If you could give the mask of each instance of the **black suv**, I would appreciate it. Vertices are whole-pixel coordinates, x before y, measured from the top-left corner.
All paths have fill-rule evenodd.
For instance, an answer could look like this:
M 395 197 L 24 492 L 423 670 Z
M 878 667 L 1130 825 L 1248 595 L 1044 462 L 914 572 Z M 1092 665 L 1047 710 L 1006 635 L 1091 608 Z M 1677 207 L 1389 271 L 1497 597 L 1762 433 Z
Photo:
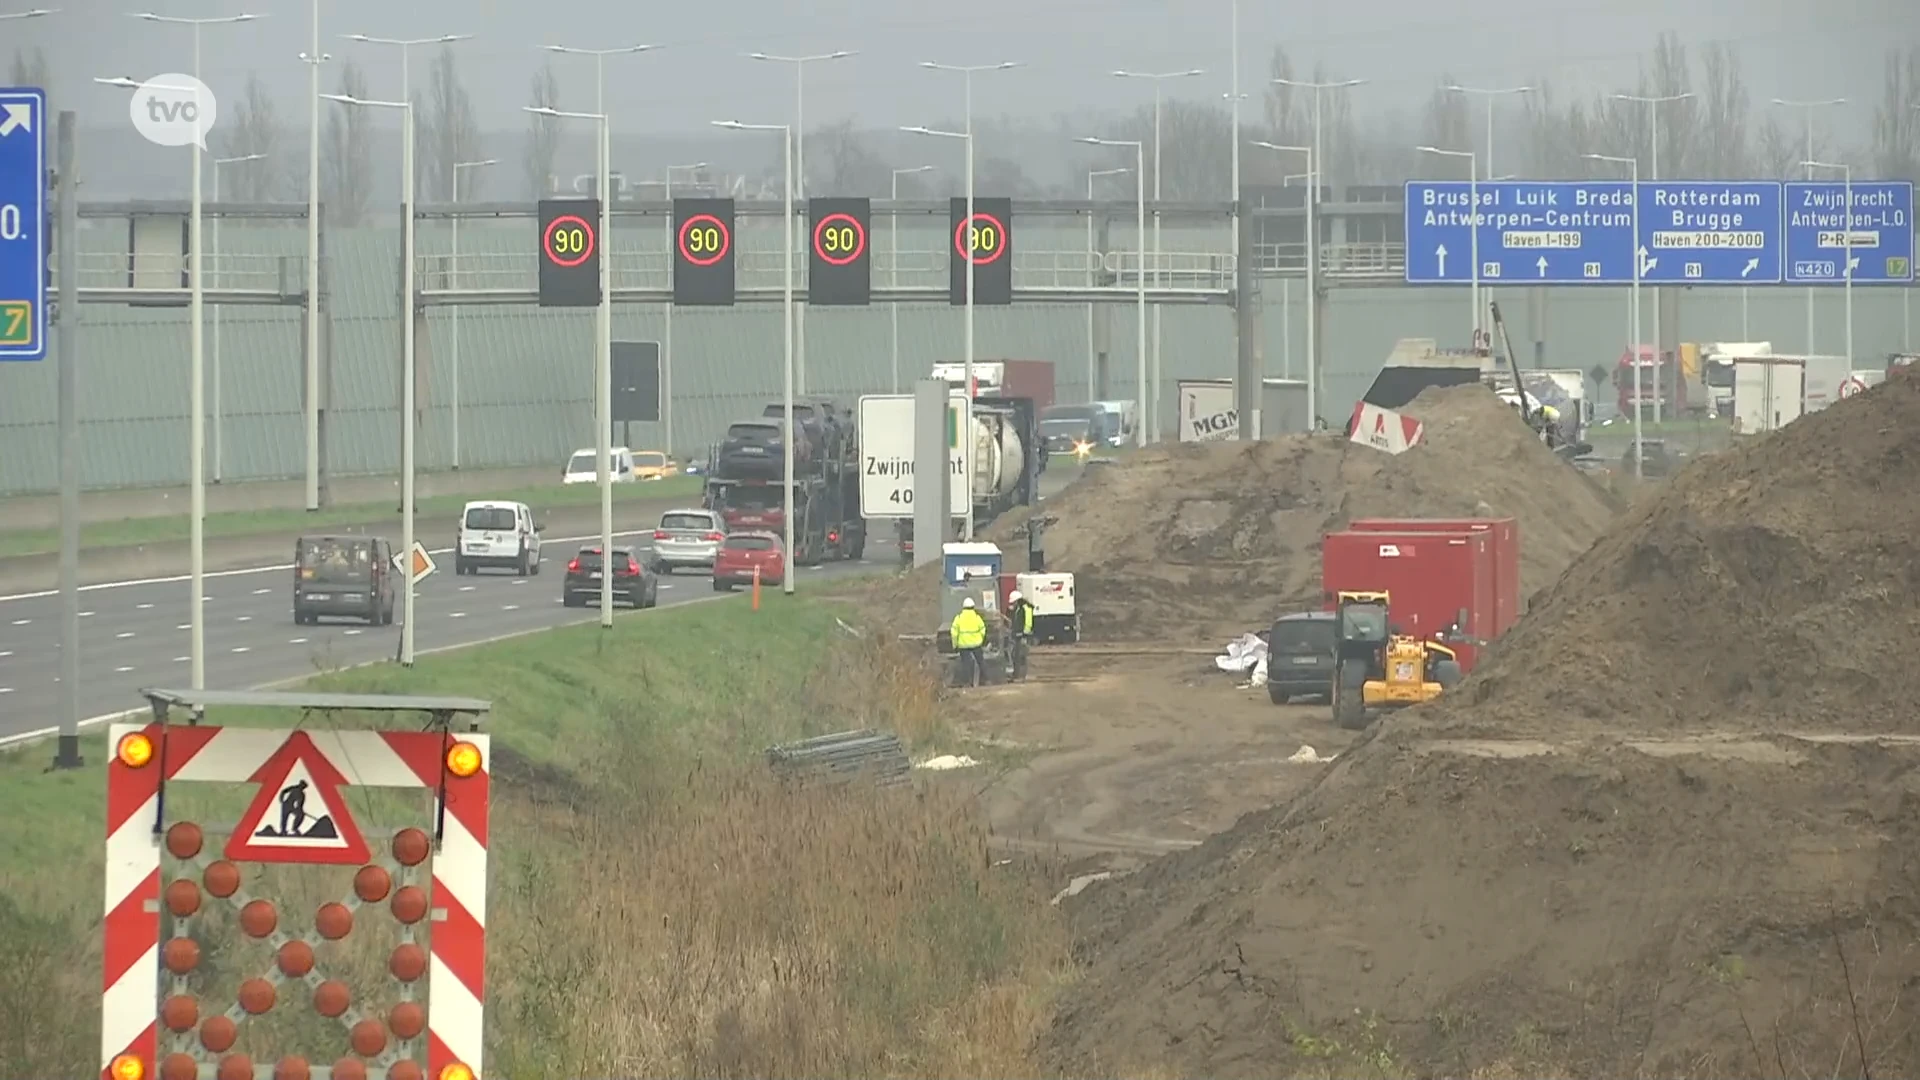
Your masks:
M 658 576 L 654 571 L 639 561 L 630 548 L 617 547 L 613 549 L 613 574 L 612 589 L 615 601 L 625 603 L 636 608 L 651 608 L 657 605 Z M 600 548 L 596 546 L 581 547 L 575 558 L 569 562 L 563 583 L 562 599 L 565 606 L 580 607 L 598 604 L 601 588 L 602 561 Z
M 1311 611 L 1283 615 L 1274 622 L 1268 634 L 1268 687 L 1270 699 L 1274 704 L 1285 704 L 1292 698 L 1311 696 L 1330 696 L 1336 663 L 1336 616 L 1333 612 Z

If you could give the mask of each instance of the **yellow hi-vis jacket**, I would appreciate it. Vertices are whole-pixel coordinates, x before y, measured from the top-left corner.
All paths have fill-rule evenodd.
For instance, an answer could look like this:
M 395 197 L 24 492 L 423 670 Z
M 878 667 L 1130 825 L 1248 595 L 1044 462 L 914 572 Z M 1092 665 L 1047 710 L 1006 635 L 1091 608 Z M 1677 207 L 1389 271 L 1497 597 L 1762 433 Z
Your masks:
M 976 610 L 964 609 L 953 618 L 950 627 L 950 631 L 953 647 L 957 649 L 968 649 L 984 647 L 986 638 L 987 628 L 984 620 Z

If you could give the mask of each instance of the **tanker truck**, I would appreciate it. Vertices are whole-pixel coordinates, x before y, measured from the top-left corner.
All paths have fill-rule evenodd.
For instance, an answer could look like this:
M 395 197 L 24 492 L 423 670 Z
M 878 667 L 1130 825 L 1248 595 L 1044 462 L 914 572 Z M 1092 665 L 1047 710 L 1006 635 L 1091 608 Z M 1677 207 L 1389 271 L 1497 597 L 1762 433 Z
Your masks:
M 973 399 L 973 456 L 972 513 L 976 531 L 1016 506 L 1037 504 L 1039 475 L 1046 470 L 1048 454 L 1039 436 L 1038 416 L 1040 409 L 1033 398 L 981 394 Z M 902 563 L 911 566 L 913 549 L 913 519 L 900 518 L 895 525 Z

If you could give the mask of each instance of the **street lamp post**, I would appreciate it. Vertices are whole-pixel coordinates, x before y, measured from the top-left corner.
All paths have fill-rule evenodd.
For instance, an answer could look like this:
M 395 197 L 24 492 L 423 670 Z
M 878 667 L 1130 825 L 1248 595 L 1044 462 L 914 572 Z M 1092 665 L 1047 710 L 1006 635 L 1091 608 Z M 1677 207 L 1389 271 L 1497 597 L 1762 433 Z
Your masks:
M 776 55 L 759 52 L 747 54 L 749 59 L 764 62 L 792 64 L 795 76 L 795 114 L 790 136 L 794 143 L 796 200 L 804 197 L 806 175 L 804 165 L 804 74 L 807 64 L 834 61 L 857 55 L 856 51 L 840 50 L 829 53 L 797 56 Z M 800 305 L 788 313 L 795 323 L 798 393 L 807 393 L 805 305 Z M 790 214 L 787 229 L 796 233 L 796 248 L 803 242 L 798 232 L 806 226 Z
M 320 509 L 320 330 L 319 326 L 320 154 L 320 66 L 331 58 L 320 50 L 320 0 L 310 0 L 311 42 L 309 50 L 298 55 L 309 71 L 309 121 L 307 195 L 307 246 L 306 271 L 303 284 L 305 293 L 304 419 L 305 427 L 305 504 L 308 512 Z
M 1205 70 L 1198 68 L 1172 72 L 1137 72 L 1117 69 L 1110 74 L 1116 78 L 1147 79 L 1153 84 L 1153 199 L 1157 205 L 1163 197 L 1162 180 L 1162 157 L 1163 83 L 1169 79 L 1202 76 Z M 1159 403 L 1162 373 L 1163 322 L 1161 305 L 1155 304 L 1152 310 L 1153 323 L 1151 381 L 1155 392 L 1140 406 L 1147 412 L 1146 425 L 1158 435 L 1161 421 Z M 1163 261 L 1161 239 L 1162 214 L 1156 207 L 1153 216 L 1153 254 L 1155 283 L 1161 287 L 1167 284 Z
M 1314 175 L 1309 185 L 1308 199 L 1315 213 L 1309 220 L 1316 230 L 1307 237 L 1309 265 L 1314 271 L 1309 281 L 1316 282 L 1320 254 L 1317 215 L 1317 207 L 1325 183 L 1322 129 L 1322 95 L 1324 91 L 1348 89 L 1365 83 L 1364 78 L 1321 82 L 1282 78 L 1274 78 L 1271 83 L 1313 91 L 1313 150 L 1310 166 Z M 1319 394 L 1318 382 L 1321 376 L 1316 342 L 1316 354 L 1308 359 L 1309 378 L 1314 382 L 1314 394 Z M 1307 301 L 1311 308 L 1317 307 L 1319 297 L 1310 284 Z M 1317 425 L 1317 415 L 1310 415 L 1309 422 Z M 1475 328 L 1479 325 L 1476 299 Z
M 1089 302 L 1085 307 L 1086 337 L 1087 350 L 1086 361 L 1087 385 L 1089 402 L 1096 399 L 1096 370 L 1095 303 Z M 1090 288 L 1098 284 L 1098 275 L 1095 268 L 1096 244 L 1094 216 L 1090 210 L 1087 220 L 1087 283 Z M 1087 174 L 1087 197 L 1090 204 L 1095 199 L 1095 180 L 1100 177 L 1124 175 L 1133 171 L 1126 167 L 1089 170 Z
M 963 74 L 965 132 L 946 132 L 920 127 L 902 128 L 908 132 L 932 136 L 963 139 L 965 146 L 965 186 L 966 286 L 964 313 L 964 345 L 962 427 L 963 480 L 968 496 L 969 509 L 963 517 L 963 539 L 970 541 L 974 538 L 974 515 L 971 508 L 975 477 L 973 411 L 974 394 L 976 261 L 975 257 L 975 145 L 973 128 L 972 95 L 973 76 L 977 73 L 1012 69 L 1020 65 L 1012 61 L 983 65 L 948 65 L 924 60 L 919 66 L 928 70 L 955 72 Z
M 891 393 L 899 393 L 900 365 L 899 304 L 888 304 L 891 328 Z M 890 243 L 889 282 L 892 287 L 898 288 L 899 247 L 898 242 L 898 214 L 896 209 L 889 212 L 889 239 Z M 934 170 L 935 166 L 927 164 L 918 166 L 891 170 L 891 200 L 896 206 L 899 199 L 899 182 L 901 176 L 919 174 Z
M 783 278 L 784 374 L 782 438 L 783 448 L 783 522 L 785 557 L 790 567 L 795 557 L 794 454 L 795 368 L 794 271 L 796 240 L 792 227 L 783 230 L 784 274 Z M 713 121 L 713 126 L 742 131 L 776 131 L 782 133 L 785 180 L 783 187 L 784 211 L 790 223 L 793 217 L 795 188 L 795 151 L 793 126 L 782 124 L 746 124 L 736 121 Z M 795 574 L 790 570 L 782 575 L 782 591 L 789 596 L 795 592 Z
M 1848 104 L 1848 98 L 1841 97 L 1821 100 L 1791 100 L 1779 98 L 1770 99 L 1774 106 L 1802 110 L 1804 117 L 1803 162 L 1814 159 L 1814 109 Z M 1806 350 L 1810 356 L 1818 353 L 1815 337 L 1816 289 L 1810 284 L 1805 290 Z M 1805 176 L 1808 181 L 1812 181 L 1814 173 L 1812 167 L 1805 167 Z
M 1316 295 L 1317 279 L 1317 226 L 1312 196 L 1310 192 L 1305 201 L 1306 216 L 1303 234 L 1306 244 L 1305 272 L 1308 303 L 1306 315 L 1307 359 L 1307 412 L 1309 431 L 1314 428 L 1318 414 L 1318 374 L 1316 367 L 1319 351 Z M 1275 152 L 1298 153 L 1305 156 L 1308 170 L 1305 176 L 1310 186 L 1315 176 L 1315 153 L 1312 146 L 1284 145 L 1262 140 L 1254 140 L 1252 144 Z M 1286 366 L 1290 377 L 1290 316 L 1283 279 L 1283 335 L 1288 336 Z M 1283 187 L 1295 176 L 1283 176 Z
M 1479 170 L 1477 153 L 1473 151 L 1452 150 L 1422 145 L 1419 150 L 1424 153 L 1464 159 L 1469 162 L 1470 174 L 1470 201 L 1471 211 L 1469 217 L 1471 274 L 1471 301 L 1473 308 L 1472 330 L 1477 348 L 1480 329 L 1480 261 L 1478 257 L 1479 222 L 1478 185 Z
M 1690 92 L 1678 94 L 1661 96 L 1631 95 L 1618 92 L 1610 96 L 1616 100 L 1646 104 L 1649 127 L 1650 159 L 1649 180 L 1659 180 L 1659 151 L 1658 106 L 1690 99 L 1695 96 Z M 1653 319 L 1653 346 L 1652 365 L 1654 377 L 1653 418 L 1655 424 L 1661 423 L 1664 392 L 1663 338 L 1660 293 L 1656 286 Z M 1636 233 L 1635 242 L 1636 269 L 1642 256 L 1639 250 L 1639 240 Z M 1636 204 L 1638 200 L 1638 191 L 1636 187 Z
M 451 375 L 450 393 L 451 401 L 450 431 L 451 469 L 457 471 L 461 464 L 460 429 L 461 409 L 460 384 L 460 305 L 452 305 L 450 320 Z M 459 225 L 457 207 L 461 200 L 460 172 L 464 169 L 485 167 L 497 164 L 497 159 L 488 159 L 454 163 L 451 171 L 451 197 L 456 209 L 451 225 L 449 280 L 447 287 L 458 289 Z
M 191 194 L 188 259 L 190 300 L 189 457 L 190 487 L 190 660 L 192 689 L 205 688 L 205 650 L 204 533 L 206 472 L 204 299 L 202 158 L 205 152 L 195 145 L 191 157 Z M 261 16 L 249 14 L 201 19 L 188 19 L 144 13 L 133 17 L 151 22 L 190 26 L 193 33 L 194 79 L 200 80 L 200 31 L 203 26 L 247 22 Z M 124 77 L 94 80 L 102 84 L 136 90 L 140 83 Z
M 1850 165 L 1817 161 L 1810 158 L 1802 163 L 1808 170 L 1821 169 L 1841 172 L 1843 179 L 1843 230 L 1845 350 L 1850 370 L 1854 364 L 1853 282 L 1854 278 L 1853 237 L 1853 212 Z M 1805 391 L 1803 379 L 1803 396 Z
M 1486 101 L 1486 140 L 1484 148 L 1484 170 L 1491 176 L 1494 170 L 1494 106 L 1499 97 L 1520 95 L 1532 92 L 1533 88 L 1529 86 L 1520 86 L 1501 88 L 1476 88 L 1450 83 L 1445 89 L 1450 92 L 1482 96 Z
M 402 341 L 403 411 L 401 459 L 402 490 L 401 494 L 402 532 L 400 550 L 405 569 L 400 575 L 404 593 L 399 662 L 411 668 L 415 655 L 416 625 L 416 586 L 413 573 L 413 550 L 415 542 L 415 427 L 407 421 L 415 409 L 416 363 L 416 324 L 412 317 L 416 300 L 415 237 L 415 116 L 410 98 L 399 101 L 372 101 L 339 94 L 325 94 L 324 98 L 352 107 L 400 109 L 402 120 Z
M 1077 141 L 1091 145 L 1133 148 L 1136 152 L 1136 247 L 1142 258 L 1136 272 L 1136 360 L 1137 376 L 1141 394 L 1145 398 L 1148 378 L 1147 362 L 1146 267 L 1144 258 L 1146 247 L 1146 216 L 1145 157 L 1144 142 L 1139 140 L 1115 140 L 1087 137 Z M 1147 444 L 1146 424 L 1135 425 L 1136 446 L 1143 447 Z
M 613 624 L 613 509 L 611 423 L 611 258 L 606 254 L 610 249 L 611 200 L 607 197 L 610 183 L 610 125 L 606 113 L 567 112 L 541 106 L 523 106 L 525 112 L 549 118 L 591 120 L 597 125 L 596 152 L 597 165 L 596 190 L 599 194 L 598 242 L 600 250 L 600 299 L 596 309 L 596 339 L 594 365 L 596 476 L 600 497 L 600 549 L 601 555 L 600 626 L 610 630 Z
M 1638 250 L 1639 214 L 1641 199 L 1638 158 L 1590 153 L 1582 155 L 1586 159 L 1628 166 L 1631 171 L 1632 195 L 1632 227 L 1636 240 L 1633 255 L 1633 272 L 1629 308 L 1630 329 L 1628 346 L 1633 384 L 1634 471 L 1637 480 L 1643 478 L 1642 387 L 1639 341 L 1641 332 L 1640 288 L 1645 256 Z
M 223 313 L 217 304 L 213 309 L 212 386 L 213 444 L 212 483 L 222 483 L 224 461 L 223 432 L 221 322 Z M 261 160 L 269 156 L 264 153 L 245 154 L 213 160 L 213 203 L 221 204 L 220 185 L 221 166 Z M 217 270 L 220 248 L 221 218 L 214 219 L 211 258 L 216 267 L 215 275 L 217 288 L 219 275 Z
M 664 305 L 664 328 L 661 352 L 661 409 L 664 449 L 669 456 L 673 455 L 674 445 L 672 421 L 673 387 L 673 347 L 674 305 L 670 302 Z M 676 172 L 696 172 L 707 167 L 707 161 L 682 165 L 667 165 L 664 171 L 663 195 L 671 207 L 673 178 Z M 663 222 L 666 246 L 664 250 L 669 253 L 669 261 L 675 244 L 673 217 L 669 211 Z

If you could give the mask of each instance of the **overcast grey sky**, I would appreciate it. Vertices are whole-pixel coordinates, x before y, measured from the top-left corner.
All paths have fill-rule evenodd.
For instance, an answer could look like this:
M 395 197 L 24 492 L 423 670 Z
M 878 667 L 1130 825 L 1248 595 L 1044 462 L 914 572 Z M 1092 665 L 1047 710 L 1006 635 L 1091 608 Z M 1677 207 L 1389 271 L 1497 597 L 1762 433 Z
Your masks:
M 965 64 L 1018 60 L 1026 67 L 976 79 L 976 112 L 1034 116 L 1085 108 L 1130 108 L 1151 98 L 1150 85 L 1107 77 L 1113 67 L 1153 70 L 1206 68 L 1208 76 L 1169 84 L 1169 93 L 1216 99 L 1228 89 L 1229 0 L 898 0 L 811 0 L 807 4 L 762 0 L 661 5 L 589 0 L 497 4 L 435 0 L 321 0 L 323 50 L 361 63 L 376 95 L 398 95 L 399 50 L 343 41 L 348 32 L 400 38 L 471 32 L 476 39 L 456 45 L 482 128 L 517 130 L 543 42 L 596 48 L 644 42 L 664 45 L 657 53 L 608 59 L 607 106 L 624 132 L 691 131 L 716 118 L 782 123 L 792 116 L 793 69 L 744 59 L 751 50 L 797 54 L 859 49 L 860 56 L 808 69 L 808 126 L 852 115 L 871 127 L 930 122 L 959 114 L 960 76 L 919 70 L 920 59 Z M 1547 74 L 1564 90 L 1624 89 L 1661 30 L 1674 30 L 1690 45 L 1723 40 L 1738 49 L 1754 99 L 1852 97 L 1847 135 L 1863 138 L 1880 95 L 1884 52 L 1920 41 L 1920 4 L 1913 0 L 1835 0 L 1826 4 L 1717 0 L 1346 0 L 1342 3 L 1241 0 L 1242 90 L 1260 92 L 1272 46 L 1284 43 L 1301 69 L 1321 62 L 1333 77 L 1369 79 L 1353 101 L 1356 114 L 1418 106 L 1443 71 L 1478 85 L 1515 84 Z M 89 123 L 106 122 L 125 108 L 125 92 L 92 86 L 89 77 L 191 69 L 190 30 L 128 19 L 149 0 L 0 0 L 0 11 L 59 5 L 61 14 L 0 24 L 0 54 L 24 43 L 48 50 L 57 94 Z M 192 17 L 253 12 L 267 19 L 203 30 L 203 77 L 221 97 L 231 98 L 255 71 L 271 86 L 296 124 L 306 71 L 295 55 L 309 44 L 309 0 L 150 0 L 161 14 Z M 565 108 L 592 105 L 592 60 L 554 56 Z M 431 53 L 422 48 L 413 64 L 420 82 Z

